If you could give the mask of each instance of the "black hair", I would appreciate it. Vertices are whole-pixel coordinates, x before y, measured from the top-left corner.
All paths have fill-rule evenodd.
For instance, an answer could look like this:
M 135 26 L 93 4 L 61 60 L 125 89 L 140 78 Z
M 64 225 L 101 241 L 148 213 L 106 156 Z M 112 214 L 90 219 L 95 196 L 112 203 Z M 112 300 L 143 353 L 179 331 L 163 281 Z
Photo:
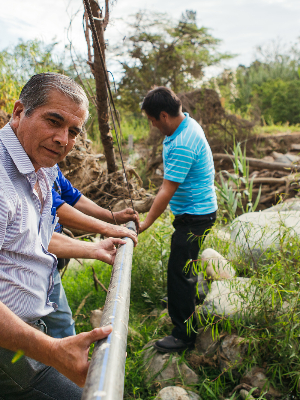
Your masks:
M 161 86 L 149 91 L 145 97 L 142 104 L 141 109 L 145 111 L 147 115 L 153 117 L 157 120 L 161 119 L 160 118 L 160 114 L 163 110 L 168 114 L 173 117 L 177 117 L 180 113 L 181 105 L 182 105 L 180 100 L 173 91 L 165 87 Z

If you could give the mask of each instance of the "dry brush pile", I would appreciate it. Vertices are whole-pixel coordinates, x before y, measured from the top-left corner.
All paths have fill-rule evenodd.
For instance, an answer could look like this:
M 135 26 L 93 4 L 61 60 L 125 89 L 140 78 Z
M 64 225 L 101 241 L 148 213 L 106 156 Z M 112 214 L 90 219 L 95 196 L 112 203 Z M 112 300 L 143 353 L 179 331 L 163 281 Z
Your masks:
M 59 165 L 66 178 L 87 197 L 103 208 L 111 207 L 113 211 L 119 211 L 124 208 L 128 207 L 132 207 L 131 198 L 132 198 L 135 210 L 139 212 L 145 212 L 149 210 L 153 201 L 154 197 L 148 194 L 142 186 L 142 181 L 135 169 L 129 165 L 125 167 L 128 183 L 126 181 L 123 168 L 113 173 L 108 174 L 105 164 L 105 158 L 103 154 L 93 154 L 90 140 L 79 137 L 73 149 Z

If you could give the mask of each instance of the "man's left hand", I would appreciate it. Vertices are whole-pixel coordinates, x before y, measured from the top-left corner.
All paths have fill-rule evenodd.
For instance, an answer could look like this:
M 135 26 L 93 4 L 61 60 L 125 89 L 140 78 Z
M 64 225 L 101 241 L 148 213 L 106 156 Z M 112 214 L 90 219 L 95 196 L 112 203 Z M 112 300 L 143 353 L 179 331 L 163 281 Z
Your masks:
M 97 259 L 105 262 L 111 265 L 113 265 L 115 259 L 116 253 L 117 250 L 116 245 L 121 244 L 126 244 L 126 241 L 118 238 L 110 238 L 103 240 L 95 244 L 94 253 L 92 257 L 91 258 Z
M 144 220 L 143 222 L 140 222 L 139 227 L 139 233 L 141 233 L 148 228 L 148 224 L 147 226 Z

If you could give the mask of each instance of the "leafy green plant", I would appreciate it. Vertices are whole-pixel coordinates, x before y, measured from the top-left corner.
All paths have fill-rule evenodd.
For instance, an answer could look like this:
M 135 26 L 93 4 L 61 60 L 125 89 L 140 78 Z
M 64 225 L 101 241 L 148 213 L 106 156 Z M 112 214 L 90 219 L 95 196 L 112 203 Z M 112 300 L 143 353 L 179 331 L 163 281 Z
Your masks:
M 172 21 L 164 14 L 145 11 L 141 10 L 129 20 L 129 27 L 125 40 L 115 48 L 115 52 L 123 68 L 124 73 L 119 84 L 119 95 L 122 106 L 131 111 L 140 112 L 139 105 L 146 93 L 154 85 L 171 87 L 176 93 L 194 89 L 204 74 L 204 67 L 217 64 L 220 60 L 231 58 L 230 54 L 217 52 L 216 49 L 220 41 L 209 34 L 208 29 L 197 25 L 197 16 L 195 11 L 187 10 L 178 21 Z
M 249 173 L 249 166 L 246 159 L 246 146 L 242 152 L 240 143 L 234 143 L 234 147 L 233 152 L 234 158 L 233 162 L 234 174 L 232 174 L 227 171 L 221 171 L 219 175 L 220 183 L 216 181 L 215 182 L 219 195 L 220 201 L 220 205 L 224 207 L 231 221 L 237 216 L 237 209 L 241 213 L 250 212 L 254 212 L 256 209 L 260 199 L 261 191 L 261 186 L 254 202 L 253 201 L 253 181 L 254 177 L 250 180 Z M 228 177 L 227 182 L 223 177 L 222 172 Z

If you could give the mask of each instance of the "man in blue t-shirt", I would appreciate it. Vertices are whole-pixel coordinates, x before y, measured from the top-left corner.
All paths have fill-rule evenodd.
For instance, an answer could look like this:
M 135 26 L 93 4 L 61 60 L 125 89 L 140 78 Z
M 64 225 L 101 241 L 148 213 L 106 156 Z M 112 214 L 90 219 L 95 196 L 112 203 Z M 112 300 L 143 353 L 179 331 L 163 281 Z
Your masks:
M 174 326 L 172 334 L 156 342 L 154 347 L 161 352 L 169 352 L 180 351 L 193 348 L 196 337 L 195 301 L 197 277 L 191 263 L 187 273 L 185 266 L 189 260 L 197 260 L 200 247 L 204 240 L 208 230 L 212 227 L 216 218 L 217 203 L 214 185 L 214 167 L 212 154 L 204 133 L 199 124 L 186 113 L 182 112 L 181 101 L 172 91 L 164 87 L 157 87 L 146 95 L 142 107 L 153 126 L 158 128 L 165 137 L 163 144 L 164 178 L 163 183 L 144 222 L 140 223 L 140 232 L 146 230 L 159 217 L 169 204 L 175 217 L 173 224 L 175 230 L 172 236 L 170 257 L 168 264 L 168 310 Z M 186 322 L 188 320 L 192 323 L 188 333 Z M 196 240 L 190 237 L 190 233 L 196 236 Z

